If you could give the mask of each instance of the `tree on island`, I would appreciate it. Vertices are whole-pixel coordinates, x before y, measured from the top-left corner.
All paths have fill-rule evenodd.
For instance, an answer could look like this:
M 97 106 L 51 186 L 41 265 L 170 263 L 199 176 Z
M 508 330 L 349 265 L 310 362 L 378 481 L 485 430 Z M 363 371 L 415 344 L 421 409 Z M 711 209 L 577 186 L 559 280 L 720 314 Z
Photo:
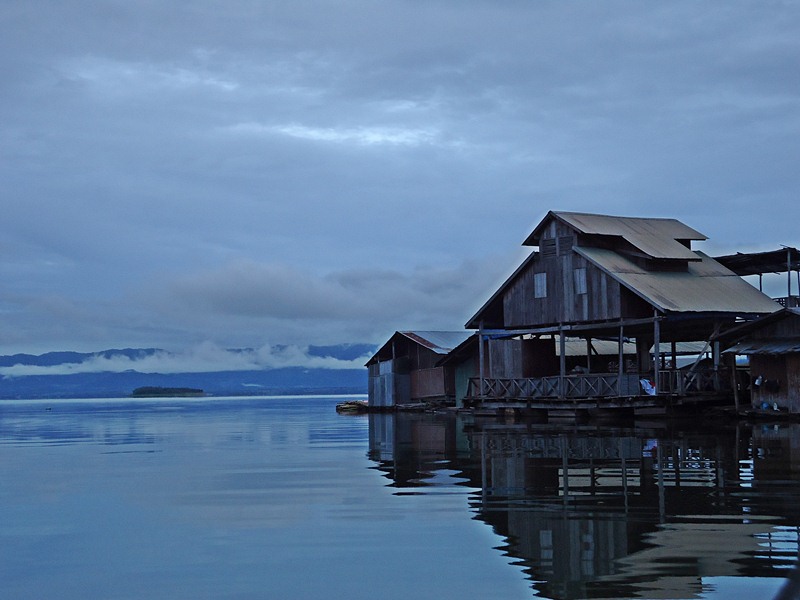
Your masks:
M 205 395 L 202 389 L 175 387 L 143 386 L 135 389 L 132 393 L 132 397 L 196 397 Z

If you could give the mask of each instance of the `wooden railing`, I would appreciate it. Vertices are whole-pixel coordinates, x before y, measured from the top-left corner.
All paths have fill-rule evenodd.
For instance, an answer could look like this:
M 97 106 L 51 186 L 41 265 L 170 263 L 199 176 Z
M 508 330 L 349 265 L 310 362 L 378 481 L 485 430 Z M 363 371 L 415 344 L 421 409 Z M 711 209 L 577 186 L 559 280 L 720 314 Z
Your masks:
M 687 395 L 731 390 L 730 371 L 728 367 L 720 367 L 716 370 L 710 369 L 700 369 L 692 371 L 680 370 L 667 370 L 659 373 L 659 393 L 679 395 Z
M 563 378 L 563 394 L 562 390 L 562 379 L 557 376 L 538 378 L 484 378 L 482 391 L 480 378 L 473 378 L 469 379 L 468 397 L 483 397 L 499 399 L 520 399 L 557 398 L 562 397 L 573 398 L 606 397 L 620 396 L 620 380 L 618 374 L 593 374 L 591 375 L 570 375 Z M 624 375 L 622 388 L 625 395 L 625 389 L 631 385 L 630 379 L 638 380 L 638 376 L 632 375 Z
M 773 299 L 780 304 L 785 308 L 791 308 L 800 307 L 800 296 L 781 297 L 775 298 Z
M 621 379 L 618 373 L 612 374 L 593 374 L 567 375 L 563 379 L 557 376 L 537 378 L 483 378 L 483 389 L 481 389 L 481 378 L 470 378 L 467 397 L 507 400 L 562 398 L 576 399 L 583 398 L 624 397 L 647 395 L 641 380 L 652 381 L 652 376 L 624 373 Z M 721 391 L 730 389 L 729 372 L 721 367 L 718 371 L 707 369 L 700 369 L 689 372 L 682 370 L 659 371 L 659 379 L 658 394 L 677 395 L 689 395 Z

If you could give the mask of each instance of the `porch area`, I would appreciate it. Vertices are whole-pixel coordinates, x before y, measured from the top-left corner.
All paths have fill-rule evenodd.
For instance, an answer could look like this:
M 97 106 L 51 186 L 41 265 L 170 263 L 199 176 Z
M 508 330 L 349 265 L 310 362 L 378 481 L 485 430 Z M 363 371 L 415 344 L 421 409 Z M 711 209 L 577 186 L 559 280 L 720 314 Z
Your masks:
M 489 402 L 532 405 L 543 400 L 549 405 L 554 400 L 583 400 L 598 403 L 624 399 L 628 401 L 639 399 L 703 396 L 710 396 L 733 392 L 731 369 L 724 367 L 689 370 L 681 369 L 665 369 L 658 371 L 658 386 L 651 374 L 624 374 L 614 373 L 592 374 L 572 374 L 560 376 L 517 378 L 470 378 L 467 396 L 467 400 L 473 404 Z

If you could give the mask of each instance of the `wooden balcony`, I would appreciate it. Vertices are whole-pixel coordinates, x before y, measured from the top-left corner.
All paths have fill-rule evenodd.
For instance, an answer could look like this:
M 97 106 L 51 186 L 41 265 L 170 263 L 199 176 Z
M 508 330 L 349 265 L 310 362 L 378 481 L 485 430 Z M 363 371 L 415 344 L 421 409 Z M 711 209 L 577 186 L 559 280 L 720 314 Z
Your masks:
M 688 372 L 684 370 L 664 370 L 659 372 L 659 385 L 655 394 L 647 392 L 648 384 L 643 385 L 642 380 L 652 383 L 652 375 L 626 374 L 571 374 L 563 377 L 555 376 L 539 378 L 484 378 L 481 390 L 481 378 L 470 378 L 467 397 L 474 400 L 495 402 L 500 401 L 565 400 L 629 398 L 643 398 L 716 394 L 730 390 L 730 376 L 726 369 L 721 368 L 715 371 L 711 369 L 700 369 Z

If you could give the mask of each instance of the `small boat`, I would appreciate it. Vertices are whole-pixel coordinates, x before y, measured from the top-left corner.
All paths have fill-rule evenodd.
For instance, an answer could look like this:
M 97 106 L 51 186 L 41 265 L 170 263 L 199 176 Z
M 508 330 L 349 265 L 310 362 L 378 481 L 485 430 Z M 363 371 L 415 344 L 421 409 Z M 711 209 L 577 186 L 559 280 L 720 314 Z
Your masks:
M 350 400 L 336 404 L 336 411 L 339 413 L 344 413 L 353 414 L 364 413 L 368 411 L 368 404 L 366 401 L 358 400 Z

